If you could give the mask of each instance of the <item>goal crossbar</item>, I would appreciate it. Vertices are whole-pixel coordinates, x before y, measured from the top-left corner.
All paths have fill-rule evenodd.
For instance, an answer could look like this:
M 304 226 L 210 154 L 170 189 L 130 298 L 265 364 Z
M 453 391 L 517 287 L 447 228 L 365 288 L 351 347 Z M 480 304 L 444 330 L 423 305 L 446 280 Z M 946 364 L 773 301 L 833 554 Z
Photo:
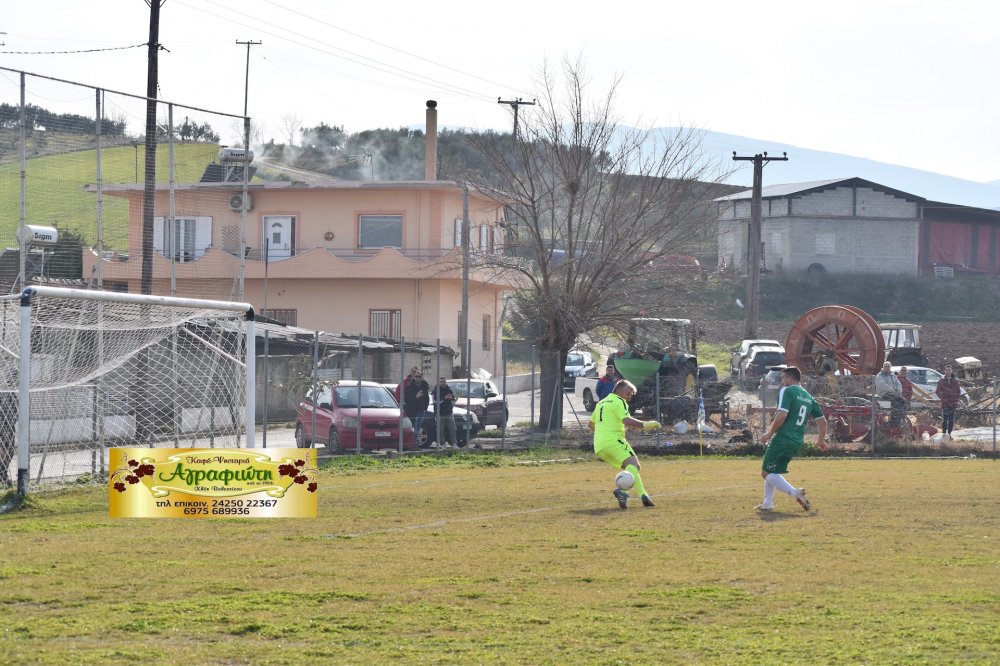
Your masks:
M 1 299 L 8 302 L 19 298 L 20 309 L 18 351 L 6 347 L 2 350 L 16 360 L 18 371 L 17 421 L 16 426 L 17 456 L 17 488 L 20 495 L 26 494 L 30 476 L 31 394 L 38 395 L 38 387 L 32 387 L 32 376 L 45 371 L 45 357 L 40 368 L 32 368 L 33 325 L 40 332 L 39 324 L 33 321 L 33 310 L 48 299 L 72 302 L 104 303 L 111 306 L 118 305 L 122 313 L 119 322 L 143 322 L 121 306 L 144 307 L 166 319 L 165 312 L 173 312 L 167 325 L 185 333 L 206 351 L 236 368 L 245 376 L 245 428 L 244 447 L 255 447 L 255 346 L 254 309 L 249 303 L 110 292 L 43 286 L 33 286 L 25 289 L 19 294 Z M 227 320 L 234 323 L 238 318 L 243 320 L 242 343 L 246 359 L 241 359 L 194 331 L 179 326 L 211 327 Z M 105 310 L 98 308 L 98 325 L 89 329 L 103 336 L 101 325 Z M 61 327 L 63 320 L 53 322 L 49 330 L 62 330 L 73 326 Z M 156 346 L 156 342 L 143 344 L 139 342 L 132 350 L 139 350 Z M 125 365 L 109 359 L 105 368 L 114 368 Z M 223 324 L 224 328 L 236 334 L 238 327 Z M 206 316 L 188 315 L 183 310 L 206 314 Z M 69 363 L 73 362 L 74 342 L 69 354 Z M 180 359 L 170 356 L 172 365 L 176 367 Z M 65 356 L 68 350 L 63 349 L 60 353 Z M 92 418 L 103 418 L 95 414 Z

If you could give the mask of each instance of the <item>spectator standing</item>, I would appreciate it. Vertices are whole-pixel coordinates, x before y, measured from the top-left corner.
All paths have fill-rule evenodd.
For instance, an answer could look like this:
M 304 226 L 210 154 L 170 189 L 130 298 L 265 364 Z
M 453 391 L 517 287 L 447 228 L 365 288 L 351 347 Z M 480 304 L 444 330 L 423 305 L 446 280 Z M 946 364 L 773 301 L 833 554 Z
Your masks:
M 912 383 L 908 378 L 908 366 L 902 366 L 897 374 L 897 377 L 901 386 L 901 396 L 908 402 L 912 400 L 913 392 L 913 387 Z
M 433 391 L 434 409 L 437 421 L 440 425 L 440 438 L 439 443 L 446 447 L 457 446 L 457 438 L 456 425 L 453 413 L 455 398 L 454 394 L 447 382 L 447 377 L 440 377 L 439 383 Z
M 906 418 L 906 407 L 908 403 L 902 398 L 902 385 L 899 379 L 891 370 L 891 365 L 888 361 L 883 364 L 881 371 L 875 375 L 875 394 L 890 403 L 890 410 L 889 419 L 891 423 L 903 425 Z
M 397 384 L 395 391 L 395 396 L 398 403 L 402 404 L 405 394 L 405 389 L 412 379 L 414 375 L 419 372 L 419 368 L 415 367 L 412 367 L 408 375 L 403 380 L 402 384 Z
M 404 411 L 413 423 L 415 434 L 419 434 L 423 419 L 430 400 L 430 389 L 428 383 L 423 380 L 422 373 L 418 370 L 412 377 L 410 382 L 406 386 L 404 390 Z
M 941 401 L 942 417 L 942 432 L 950 441 L 954 426 L 955 412 L 959 404 L 961 396 L 961 389 L 960 384 L 953 374 L 952 366 L 945 366 L 945 374 L 938 382 L 935 393 Z
M 608 365 L 604 376 L 599 379 L 596 384 L 596 392 L 598 401 L 603 400 L 612 392 L 617 381 L 617 375 L 614 365 Z
M 875 392 L 878 397 L 889 398 L 893 396 L 902 396 L 902 386 L 900 380 L 891 371 L 891 363 L 885 362 L 882 367 L 881 371 L 875 375 Z

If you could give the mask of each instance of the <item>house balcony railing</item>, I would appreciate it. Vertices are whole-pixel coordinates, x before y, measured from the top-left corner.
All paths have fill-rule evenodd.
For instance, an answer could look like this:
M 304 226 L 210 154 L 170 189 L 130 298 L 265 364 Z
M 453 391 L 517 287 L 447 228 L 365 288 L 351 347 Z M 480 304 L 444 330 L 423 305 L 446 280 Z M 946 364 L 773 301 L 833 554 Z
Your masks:
M 318 279 L 331 278 L 458 278 L 461 273 L 462 253 L 460 248 L 404 249 L 387 247 L 375 249 L 316 247 L 289 250 L 270 248 L 266 252 L 258 247 L 248 247 L 245 257 L 245 279 L 256 279 L 265 277 Z M 178 253 L 175 262 L 158 250 L 153 254 L 153 277 L 158 280 L 175 276 L 179 280 L 232 279 L 240 270 L 239 252 L 214 246 L 198 252 Z M 105 251 L 99 260 L 93 248 L 86 248 L 83 253 L 84 275 L 95 275 L 99 263 L 104 279 L 115 281 L 140 279 L 142 257 L 111 250 Z M 472 280 L 497 282 L 496 270 L 486 267 L 494 261 L 482 262 L 482 251 L 474 250 L 472 254 Z
M 265 248 L 246 246 L 246 257 L 247 261 L 279 261 L 295 257 L 316 249 L 323 249 L 329 254 L 339 259 L 347 261 L 367 261 L 387 248 L 334 248 L 325 246 L 307 247 L 299 247 L 287 249 L 279 248 Z M 416 262 L 433 262 L 460 250 L 457 248 L 410 249 L 400 248 L 389 248 L 400 254 L 403 258 Z M 224 252 L 238 258 L 239 252 L 237 248 L 223 248 Z

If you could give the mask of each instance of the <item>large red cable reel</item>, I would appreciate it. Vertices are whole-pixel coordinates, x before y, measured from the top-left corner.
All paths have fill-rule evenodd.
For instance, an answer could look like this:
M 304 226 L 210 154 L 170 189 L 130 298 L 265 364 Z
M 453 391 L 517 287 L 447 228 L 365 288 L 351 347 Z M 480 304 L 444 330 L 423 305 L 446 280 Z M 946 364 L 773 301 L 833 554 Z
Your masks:
M 872 375 L 879 371 L 885 359 L 885 343 L 878 323 L 865 311 L 850 305 L 829 305 L 812 309 L 799 318 L 792 326 L 786 340 L 786 364 L 798 367 L 804 375 L 824 375 L 838 370 L 841 374 Z

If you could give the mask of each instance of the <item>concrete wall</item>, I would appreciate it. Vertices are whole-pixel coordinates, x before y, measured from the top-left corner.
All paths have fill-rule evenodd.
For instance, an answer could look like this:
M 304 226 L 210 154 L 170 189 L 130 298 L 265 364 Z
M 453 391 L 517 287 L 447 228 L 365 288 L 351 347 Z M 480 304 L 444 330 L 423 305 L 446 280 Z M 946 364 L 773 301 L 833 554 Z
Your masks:
M 917 203 L 868 188 L 842 187 L 796 197 L 764 201 L 761 239 L 764 243 L 764 260 L 769 270 L 804 271 L 817 264 L 829 273 L 871 273 L 916 275 L 918 270 L 920 211 Z M 719 261 L 745 272 L 750 209 L 748 200 L 732 206 L 720 205 L 719 234 Z

